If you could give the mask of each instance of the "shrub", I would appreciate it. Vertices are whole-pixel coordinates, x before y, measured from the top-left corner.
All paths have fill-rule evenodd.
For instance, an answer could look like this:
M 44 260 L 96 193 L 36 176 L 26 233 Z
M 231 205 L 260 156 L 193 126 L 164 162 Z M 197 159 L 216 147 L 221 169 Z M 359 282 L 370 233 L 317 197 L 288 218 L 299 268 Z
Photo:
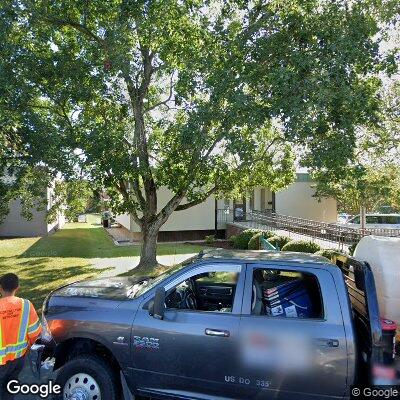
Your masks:
M 354 254 L 354 252 L 357 245 L 359 241 L 355 241 L 357 242 L 354 242 L 349 246 L 348 251 L 349 249 L 349 253 L 352 257 Z
M 261 248 L 260 237 L 263 237 L 268 240 L 270 238 L 276 235 L 275 234 L 275 233 L 271 231 L 263 231 L 259 230 L 258 232 L 253 235 L 248 244 L 248 249 L 251 250 L 258 250 Z
M 269 238 L 268 237 L 268 242 L 272 244 L 275 248 L 279 247 L 279 249 L 282 249 L 285 245 L 291 241 L 291 240 L 289 237 L 276 235 Z
M 322 249 L 314 253 L 317 255 L 319 255 L 324 257 L 332 261 L 333 257 L 333 256 L 338 255 L 342 254 L 335 249 Z
M 321 248 L 318 244 L 311 241 L 299 240 L 294 240 L 284 245 L 281 249 L 283 251 L 290 251 L 299 252 L 310 253 L 314 253 L 320 250 L 321 250 Z
M 260 248 L 260 237 L 264 236 L 264 234 L 263 232 L 259 232 L 255 234 L 254 234 L 248 243 L 248 249 L 251 250 L 259 250 Z
M 233 235 L 228 238 L 228 242 L 233 248 L 236 239 L 236 235 Z
M 215 242 L 216 238 L 215 240 L 215 235 L 207 235 L 209 236 L 205 236 L 205 243 L 209 245 L 211 245 Z
M 253 247 L 257 244 L 252 244 L 252 248 L 249 247 L 249 243 L 253 237 L 254 235 L 261 234 L 268 238 L 269 237 L 271 236 L 272 232 L 268 231 L 264 231 L 257 229 L 247 229 L 243 231 L 243 232 L 236 236 L 233 246 L 238 249 L 258 249 L 258 247 Z
M 258 231 L 251 229 L 249 229 L 242 232 L 236 236 L 233 246 L 237 249 L 244 249 L 242 250 L 248 249 L 248 244 L 253 235 L 258 232 Z
M 277 235 L 276 234 L 274 231 L 263 231 L 264 236 L 266 239 L 270 238 Z

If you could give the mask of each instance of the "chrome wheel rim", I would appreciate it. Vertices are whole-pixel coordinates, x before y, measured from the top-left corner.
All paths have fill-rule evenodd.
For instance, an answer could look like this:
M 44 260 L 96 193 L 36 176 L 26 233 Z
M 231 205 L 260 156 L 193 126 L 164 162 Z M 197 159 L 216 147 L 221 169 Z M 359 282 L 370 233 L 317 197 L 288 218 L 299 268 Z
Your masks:
M 63 400 L 101 400 L 101 395 L 100 388 L 97 382 L 93 377 L 88 374 L 84 373 L 79 373 L 74 375 L 68 379 L 64 386 L 63 393 Z

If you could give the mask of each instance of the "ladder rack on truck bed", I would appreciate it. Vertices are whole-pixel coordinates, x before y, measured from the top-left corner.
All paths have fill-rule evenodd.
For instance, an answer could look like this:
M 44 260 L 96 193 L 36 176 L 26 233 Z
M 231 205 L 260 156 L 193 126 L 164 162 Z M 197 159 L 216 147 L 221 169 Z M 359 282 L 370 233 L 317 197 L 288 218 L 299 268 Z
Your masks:
M 349 299 L 351 303 L 353 314 L 354 327 L 356 332 L 358 352 L 359 378 L 366 378 L 370 381 L 373 366 L 383 364 L 383 354 L 382 331 L 376 290 L 374 277 L 371 269 L 368 263 L 359 261 L 352 257 L 342 255 L 338 255 L 334 257 L 333 261 L 342 271 L 348 291 Z

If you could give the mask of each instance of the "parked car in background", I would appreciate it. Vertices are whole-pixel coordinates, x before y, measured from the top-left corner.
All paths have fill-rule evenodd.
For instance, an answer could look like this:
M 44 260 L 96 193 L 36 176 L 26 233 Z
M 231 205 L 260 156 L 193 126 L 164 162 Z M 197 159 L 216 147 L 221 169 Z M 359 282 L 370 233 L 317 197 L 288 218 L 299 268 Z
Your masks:
M 352 214 L 344 213 L 339 213 L 337 219 L 338 223 L 343 224 L 347 223 L 352 216 L 350 215 Z
M 400 229 L 400 214 L 390 213 L 392 214 L 381 214 L 378 213 L 374 214 L 366 214 L 366 228 L 385 229 Z M 360 227 L 361 223 L 360 219 L 360 215 L 357 215 L 347 221 L 346 225 L 353 227 Z

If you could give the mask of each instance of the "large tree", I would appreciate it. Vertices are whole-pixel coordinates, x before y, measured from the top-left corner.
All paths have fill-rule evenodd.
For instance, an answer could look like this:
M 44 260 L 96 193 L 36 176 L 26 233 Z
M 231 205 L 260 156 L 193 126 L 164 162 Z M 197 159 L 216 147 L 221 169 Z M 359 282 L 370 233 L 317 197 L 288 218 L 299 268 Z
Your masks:
M 317 196 L 332 197 L 336 198 L 341 211 L 356 214 L 363 208 L 370 212 L 378 211 L 384 207 L 389 207 L 394 210 L 400 211 L 400 84 L 396 79 L 388 83 L 382 91 L 383 101 L 379 123 L 371 127 L 360 127 L 357 131 L 355 153 L 352 161 L 341 172 L 339 176 L 330 171 L 322 169 L 315 172 L 315 178 L 318 182 L 317 191 Z
M 143 238 L 140 266 L 156 264 L 156 235 L 170 215 L 198 204 L 212 194 L 218 195 L 235 190 L 246 191 L 259 184 L 278 191 L 293 179 L 292 143 L 299 144 L 305 149 L 304 160 L 308 165 L 339 170 L 352 158 L 355 140 L 354 125 L 372 122 L 377 119 L 379 80 L 372 75 L 392 63 L 378 51 L 380 31 L 393 16 L 391 2 L 362 0 L 353 2 L 324 0 L 201 2 L 203 1 L 149 0 L 77 1 L 20 0 L 3 2 L 0 32 L 0 90 L 1 126 L 10 126 L 20 140 L 20 148 L 15 154 L 21 170 L 28 165 L 41 165 L 53 174 L 59 172 L 68 177 L 82 170 L 108 191 L 115 212 L 129 212 L 141 229 Z M 160 209 L 157 200 L 157 189 L 166 185 L 173 193 L 166 205 Z
M 400 211 L 400 165 L 397 163 L 389 163 L 384 165 L 372 166 L 370 165 L 351 168 L 338 180 L 331 179 L 324 174 L 318 174 L 319 181 L 316 195 L 326 197 L 332 197 L 337 200 L 340 211 L 352 214 L 358 214 L 363 206 L 368 212 L 378 212 L 387 207 L 395 211 Z

